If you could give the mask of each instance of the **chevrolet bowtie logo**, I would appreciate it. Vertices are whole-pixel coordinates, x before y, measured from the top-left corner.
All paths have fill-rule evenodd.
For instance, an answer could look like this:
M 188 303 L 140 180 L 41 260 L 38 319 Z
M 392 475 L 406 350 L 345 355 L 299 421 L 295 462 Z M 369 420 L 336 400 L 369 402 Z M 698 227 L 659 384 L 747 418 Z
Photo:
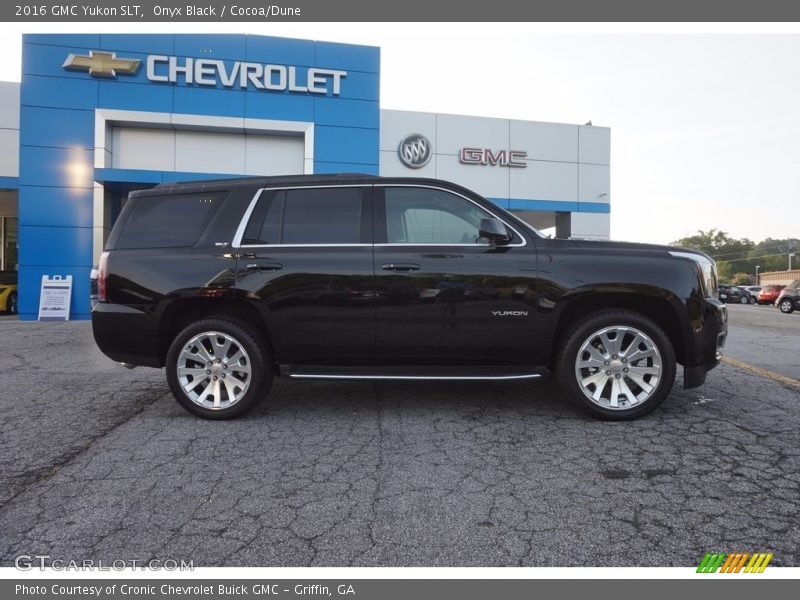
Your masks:
M 117 59 L 115 52 L 90 51 L 89 56 L 73 54 L 69 54 L 63 65 L 63 69 L 75 71 L 87 71 L 92 77 L 103 78 L 116 78 L 117 74 L 134 75 L 138 69 L 141 61 L 137 59 Z

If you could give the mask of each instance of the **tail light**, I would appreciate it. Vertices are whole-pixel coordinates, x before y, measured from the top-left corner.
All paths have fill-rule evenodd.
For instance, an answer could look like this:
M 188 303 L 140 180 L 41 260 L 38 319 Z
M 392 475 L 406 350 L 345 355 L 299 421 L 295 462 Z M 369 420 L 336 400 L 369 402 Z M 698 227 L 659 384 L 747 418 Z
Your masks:
M 108 302 L 107 289 L 107 265 L 109 253 L 107 252 L 103 252 L 100 257 L 98 269 L 98 302 Z

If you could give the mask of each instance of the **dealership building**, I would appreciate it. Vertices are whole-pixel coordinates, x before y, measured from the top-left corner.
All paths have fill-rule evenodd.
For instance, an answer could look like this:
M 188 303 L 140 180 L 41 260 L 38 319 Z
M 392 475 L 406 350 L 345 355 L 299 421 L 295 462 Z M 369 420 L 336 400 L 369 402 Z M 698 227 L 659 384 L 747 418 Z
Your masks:
M 374 47 L 248 35 L 35 35 L 23 35 L 22 82 L 0 83 L 0 270 L 19 270 L 19 312 L 22 319 L 37 319 L 42 276 L 73 276 L 71 319 L 89 318 L 89 273 L 129 192 L 163 182 L 239 176 L 353 172 L 393 176 L 432 177 L 453 181 L 476 191 L 540 229 L 552 229 L 556 237 L 609 238 L 610 198 L 609 174 L 610 130 L 603 127 L 380 109 L 380 49 Z

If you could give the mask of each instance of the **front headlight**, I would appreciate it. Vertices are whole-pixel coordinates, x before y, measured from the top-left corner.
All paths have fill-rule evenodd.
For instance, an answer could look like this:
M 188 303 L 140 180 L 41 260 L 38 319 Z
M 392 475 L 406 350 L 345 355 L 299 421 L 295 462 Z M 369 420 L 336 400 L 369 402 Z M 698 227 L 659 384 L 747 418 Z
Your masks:
M 698 265 L 701 276 L 701 282 L 703 286 L 703 292 L 705 297 L 717 297 L 718 293 L 718 285 L 716 264 L 715 261 L 703 255 L 690 252 L 678 251 L 670 251 L 669 253 L 673 256 L 692 260 Z

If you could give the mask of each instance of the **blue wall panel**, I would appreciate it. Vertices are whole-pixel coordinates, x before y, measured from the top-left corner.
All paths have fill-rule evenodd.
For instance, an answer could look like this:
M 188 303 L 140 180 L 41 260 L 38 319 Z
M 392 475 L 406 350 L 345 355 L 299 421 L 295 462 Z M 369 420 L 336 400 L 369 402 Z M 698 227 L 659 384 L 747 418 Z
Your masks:
M 20 129 L 22 137 L 20 144 L 38 146 L 51 146 L 63 148 L 94 148 L 94 124 L 95 116 L 93 110 L 71 110 L 26 106 L 22 106 L 20 110 Z
M 101 81 L 99 85 L 99 98 L 98 107 L 126 110 L 161 112 L 172 112 L 174 87 L 146 84 L 122 83 L 115 81 Z
M 378 103 L 373 101 L 353 100 L 330 97 L 316 97 L 314 101 L 314 122 L 318 125 L 332 125 L 340 127 L 371 128 L 376 121 L 380 120 L 380 111 Z
M 210 35 L 206 34 L 175 34 L 175 55 L 181 57 L 187 56 L 199 58 L 243 60 L 246 54 L 246 35 L 224 34 Z
M 129 52 L 130 53 L 174 55 L 175 38 L 174 34 L 153 34 L 143 35 L 101 34 L 99 37 L 99 45 L 92 46 L 92 49 L 97 49 L 113 51 L 120 55 L 124 53 L 127 58 Z
M 380 69 L 380 48 L 328 42 L 317 42 L 315 66 L 334 69 L 378 73 Z
M 94 112 L 96 108 L 311 122 L 315 123 L 315 167 L 318 172 L 354 171 L 378 174 L 379 83 L 380 52 L 377 48 L 300 40 L 238 35 L 135 35 L 119 34 L 85 35 L 36 34 L 23 36 L 23 75 L 21 88 L 20 177 L 12 183 L 20 189 L 20 311 L 23 318 L 36 318 L 41 274 L 71 274 L 75 277 L 73 318 L 88 317 L 88 273 L 92 265 L 93 181 L 128 184 L 211 178 L 226 175 L 94 168 Z M 146 77 L 146 58 L 151 54 L 223 60 L 229 70 L 237 60 L 299 67 L 299 84 L 305 81 L 305 68 L 314 67 L 349 71 L 341 83 L 341 96 L 266 91 L 235 86 L 231 89 L 187 84 L 182 76 L 177 83 L 150 82 Z M 135 58 L 143 61 L 135 75 L 118 75 L 117 79 L 96 79 L 84 71 L 65 71 L 62 66 L 69 53 L 87 55 L 93 50 L 116 52 L 119 58 Z M 166 66 L 160 65 L 159 73 L 166 73 Z
M 315 126 L 315 160 L 326 162 L 340 162 L 378 165 L 379 161 L 378 145 L 379 141 L 379 133 L 377 129 L 355 129 L 343 127 Z
M 237 90 L 190 87 L 174 87 L 173 112 L 180 113 L 199 114 L 221 116 L 242 117 L 244 113 L 246 92 Z
M 70 189 L 59 187 L 46 187 L 24 186 L 20 191 L 22 200 L 19 204 L 19 214 L 20 224 L 42 226 L 71 227 L 93 227 L 93 189 Z
M 256 36 L 251 35 L 246 37 L 246 48 L 245 59 L 248 61 L 272 64 L 308 66 L 314 66 L 315 44 L 304 40 Z
M 98 105 L 98 84 L 96 80 L 86 79 L 75 79 L 28 75 L 22 77 L 21 94 L 21 105 L 59 108 L 88 109 L 95 109 Z M 27 45 L 24 45 L 23 54 L 27 49 Z
M 66 35 L 52 34 L 24 34 L 23 43 L 40 44 L 59 46 L 74 46 L 90 48 L 99 48 L 101 37 L 99 34 L 70 34 Z
M 297 96 L 289 94 L 262 93 L 247 93 L 245 100 L 245 117 L 250 118 L 314 122 L 314 98 L 307 96 Z
M 56 148 L 23 145 L 20 149 L 20 167 L 19 176 L 21 185 L 53 186 L 67 188 L 92 188 L 92 180 L 93 150 Z
M 25 244 L 20 243 L 19 260 L 21 265 L 75 267 L 73 266 L 87 266 L 91 268 L 92 256 L 92 228 L 68 227 L 29 226 L 20 224 L 19 228 L 21 240 L 24 236 Z

